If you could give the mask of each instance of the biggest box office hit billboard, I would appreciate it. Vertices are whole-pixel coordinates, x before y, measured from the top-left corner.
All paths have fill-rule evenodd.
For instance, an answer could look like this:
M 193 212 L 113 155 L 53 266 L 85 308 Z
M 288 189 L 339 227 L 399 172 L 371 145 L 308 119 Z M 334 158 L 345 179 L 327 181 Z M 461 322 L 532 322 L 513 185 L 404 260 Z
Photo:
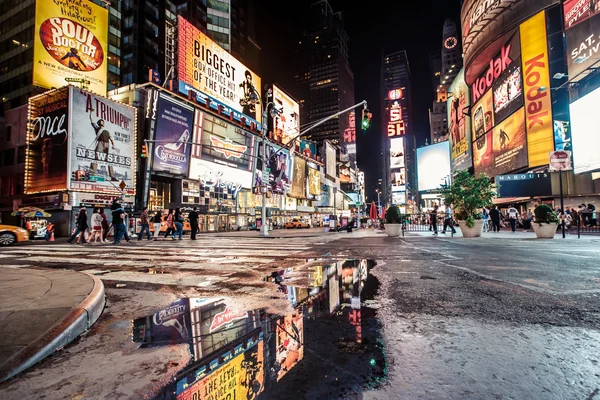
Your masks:
M 473 143 L 473 156 L 475 173 L 483 172 L 490 176 L 499 175 L 529 166 L 530 168 L 548 164 L 550 151 L 554 150 L 552 110 L 549 90 L 541 88 L 550 86 L 545 18 L 545 13 L 541 12 L 523 23 L 501 47 L 499 52 L 489 59 L 487 67 L 475 81 L 471 89 Z
M 37 0 L 36 7 L 34 42 L 33 84 L 45 88 L 58 88 L 67 84 L 65 78 L 80 79 L 89 82 L 89 89 L 96 93 L 106 95 L 108 60 L 108 10 L 89 1 L 83 0 L 70 2 L 62 1 L 49 1 Z
M 187 95 L 190 90 L 196 93 L 197 100 L 206 105 L 208 101 L 214 107 L 222 106 L 227 111 L 231 111 L 236 121 L 246 120 L 246 124 L 250 127 L 250 120 L 260 125 L 261 114 L 260 105 L 246 101 L 255 88 L 259 93 L 261 89 L 261 78 L 250 70 L 225 50 L 185 19 L 179 16 L 178 21 L 178 90 Z

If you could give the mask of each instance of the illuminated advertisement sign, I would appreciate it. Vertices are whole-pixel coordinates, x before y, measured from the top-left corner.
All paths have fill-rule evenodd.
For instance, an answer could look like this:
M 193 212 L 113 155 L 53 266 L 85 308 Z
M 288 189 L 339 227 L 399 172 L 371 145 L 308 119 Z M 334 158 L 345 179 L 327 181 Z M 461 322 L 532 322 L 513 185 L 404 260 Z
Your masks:
M 392 204 L 395 205 L 406 205 L 406 191 L 394 191 L 396 192 L 392 192 Z
M 317 147 L 316 143 L 309 141 L 305 140 L 301 140 L 300 143 L 300 150 L 303 156 L 313 159 L 317 154 Z
M 398 138 L 394 138 L 390 139 L 390 168 L 394 169 L 395 168 L 401 168 L 405 167 L 404 146 L 404 140 L 403 136 Z
M 291 178 L 292 170 L 292 158 L 289 151 L 279 146 L 271 144 L 267 146 L 267 167 L 269 171 L 269 183 L 268 181 L 269 190 L 275 193 L 281 194 L 289 192 L 292 182 Z M 254 185 L 256 187 L 262 186 L 262 157 L 263 145 L 258 145 L 257 150 L 256 171 Z
M 329 141 L 325 141 L 326 159 L 326 168 L 325 172 L 331 179 L 335 179 L 337 175 L 336 170 L 336 152 L 335 148 Z
M 446 177 L 450 176 L 450 146 L 449 141 L 442 142 L 423 147 L 417 149 L 417 164 L 418 186 L 418 191 L 434 190 L 439 188 L 444 182 Z
M 118 183 L 123 182 L 127 185 L 123 192 L 127 195 L 135 195 L 135 176 L 136 172 L 135 161 L 136 109 L 126 104 L 116 102 L 92 93 L 70 86 L 71 105 L 70 120 L 71 132 L 69 190 L 82 191 L 101 193 L 121 193 Z
M 356 154 L 356 135 L 355 116 L 355 112 L 351 110 L 348 115 L 347 125 L 343 132 L 343 138 L 342 142 L 346 150 L 346 154 Z
M 523 173 L 525 174 L 502 175 L 496 176 L 495 181 L 498 186 L 498 198 L 517 197 L 552 196 L 551 174 L 547 173 Z
M 472 112 L 473 124 L 473 138 L 479 138 L 491 129 L 494 124 L 494 116 L 493 109 L 492 92 L 488 91 L 483 96 L 479 102 L 475 104 Z
M 600 104 L 600 88 L 599 88 L 570 104 L 571 131 L 573 154 L 573 160 L 574 172 L 577 174 L 593 171 L 600 169 L 600 158 L 597 151 L 598 138 L 600 134 L 600 114 L 598 111 L 598 104 Z
M 157 91 L 150 91 L 149 95 L 153 97 L 153 101 L 150 102 L 152 110 L 148 114 L 156 120 L 154 138 L 156 140 L 152 160 L 152 170 L 155 172 L 160 172 L 183 176 L 187 176 L 191 149 L 189 142 L 192 135 L 194 115 L 194 109 L 177 100 L 161 94 Z M 151 104 L 156 101 L 158 104 Z M 156 109 L 156 113 L 152 112 Z
M 304 358 L 304 340 L 303 317 L 302 309 L 298 309 L 292 314 L 286 315 L 277 322 L 276 335 L 276 365 L 280 366 L 276 372 L 278 381 L 297 364 Z
M 281 143 L 286 144 L 299 135 L 300 131 L 299 129 L 300 125 L 299 104 L 295 101 L 278 87 L 273 84 L 273 97 L 274 107 L 281 112 L 272 118 L 272 124 L 273 140 Z
M 240 344 L 232 349 L 225 351 L 210 362 L 210 373 L 204 364 L 186 377 L 179 379 L 176 383 L 176 390 L 177 400 L 249 399 L 254 398 L 264 390 L 264 345 L 261 331 L 259 340 L 253 342 L 251 338 L 244 341 L 244 345 Z
M 25 193 L 28 194 L 67 189 L 67 165 L 70 148 L 69 137 L 69 88 L 65 87 L 60 89 L 49 91 L 43 94 L 29 99 L 29 120 L 27 140 Z
M 402 108 L 398 102 L 394 102 L 389 110 L 388 133 L 388 137 L 401 136 L 406 133 L 405 126 L 402 116 Z
M 403 93 L 402 89 L 395 89 L 388 91 L 388 100 L 393 101 L 401 99 L 403 97 Z
M 600 12 L 600 0 L 565 0 L 563 4 L 564 10 L 564 18 L 565 28 L 568 29 L 581 22 Z
M 223 165 L 192 157 L 190 161 L 189 179 L 199 180 L 204 187 L 221 187 L 235 194 L 242 188 L 251 189 L 252 179 L 252 173 L 249 171 L 245 171 Z
M 355 173 L 350 167 L 348 164 L 344 164 L 339 167 L 339 173 L 340 183 L 351 183 L 355 181 L 354 176 L 355 178 Z
M 572 151 L 572 145 L 570 125 L 568 121 L 563 121 L 555 120 L 553 124 L 554 128 L 554 143 L 556 151 Z
M 308 167 L 308 193 L 314 196 L 318 196 L 321 194 L 320 175 L 320 170 Z
M 452 172 L 470 168 L 472 164 L 471 147 L 471 119 L 465 114 L 470 106 L 470 99 L 469 90 L 464 80 L 464 71 L 462 68 L 448 89 L 449 93 L 447 107 L 448 114 L 449 134 L 451 149 Z
M 291 191 L 290 195 L 296 198 L 305 198 L 306 194 L 306 162 L 302 157 L 294 156 L 293 168 L 292 183 Z
M 574 26 L 570 29 L 566 31 L 567 58 L 569 82 L 576 82 L 586 76 L 584 72 L 594 65 L 598 64 L 600 56 L 600 15 L 596 15 Z
M 89 82 L 89 90 L 102 95 L 106 94 L 108 64 L 107 60 L 108 18 L 108 10 L 89 1 L 85 0 L 74 2 L 44 1 L 39 0 L 36 3 L 34 43 L 33 84 L 45 88 L 61 87 L 67 84 L 66 78 L 81 79 Z
M 222 106 L 234 112 L 235 120 L 250 119 L 260 125 L 256 119 L 260 119 L 260 106 L 248 101 L 248 97 L 256 90 L 260 93 L 262 87 L 260 78 L 189 22 L 179 15 L 178 20 L 178 65 L 179 91 L 187 95 L 189 90 L 196 92 L 197 100 L 206 105 L 210 104 Z
M 550 88 L 550 81 L 546 29 L 545 12 L 541 12 L 521 25 L 521 40 L 523 67 L 525 102 L 528 150 L 528 167 L 534 167 L 549 164 L 549 153 L 554 150 L 552 105 L 550 90 L 541 90 L 542 87 Z
M 523 89 L 521 79 L 521 64 L 518 58 L 513 65 L 508 67 L 500 77 L 494 82 L 492 91 L 493 95 L 494 117 L 494 122 L 499 123 L 509 115 L 518 109 L 523 106 Z
M 243 170 L 250 170 L 253 163 L 251 157 L 254 146 L 254 136 L 246 132 L 242 129 L 230 123 L 220 119 L 207 113 L 196 112 L 195 125 L 197 128 L 194 132 L 192 151 L 192 158 L 199 158 L 228 166 L 234 168 L 239 168 Z
M 391 171 L 391 180 L 390 180 L 392 187 L 397 186 L 402 186 L 406 185 L 406 179 L 405 170 L 406 169 L 402 168 L 394 171 Z

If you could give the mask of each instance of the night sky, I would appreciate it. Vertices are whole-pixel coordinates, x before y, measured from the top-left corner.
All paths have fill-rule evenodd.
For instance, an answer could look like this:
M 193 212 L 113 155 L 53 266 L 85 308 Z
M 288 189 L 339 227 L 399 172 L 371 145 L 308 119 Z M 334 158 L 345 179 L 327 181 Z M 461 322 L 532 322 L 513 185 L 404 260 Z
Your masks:
M 433 88 L 431 83 L 428 54 L 432 51 L 441 50 L 443 21 L 447 18 L 454 19 L 460 32 L 460 0 L 437 0 L 360 2 L 349 0 L 330 0 L 334 11 L 342 11 L 346 31 L 349 36 L 350 63 L 355 79 L 355 101 L 367 100 L 370 111 L 374 114 L 370 130 L 364 135 L 357 131 L 358 164 L 360 169 L 365 170 L 368 202 L 373 200 L 372 188 L 381 176 L 380 166 L 371 161 L 381 157 L 378 136 L 383 130 L 380 124 L 379 77 L 382 52 L 407 51 L 412 77 L 413 131 L 417 136 L 417 145 L 421 146 L 429 136 L 428 110 L 433 102 Z M 285 89 L 286 82 L 293 81 L 292 67 L 289 63 L 290 57 L 285 57 L 301 37 L 305 12 L 314 1 L 297 1 L 293 3 L 296 9 L 293 13 L 279 1 L 262 0 L 258 3 L 256 34 L 258 43 L 261 47 L 261 72 L 264 82 L 275 81 Z

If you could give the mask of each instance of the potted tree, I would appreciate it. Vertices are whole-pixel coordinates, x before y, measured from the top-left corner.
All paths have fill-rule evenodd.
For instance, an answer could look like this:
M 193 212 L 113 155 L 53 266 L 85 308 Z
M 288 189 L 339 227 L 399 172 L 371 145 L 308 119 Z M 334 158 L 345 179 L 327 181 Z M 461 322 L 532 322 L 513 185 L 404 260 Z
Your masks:
M 532 225 L 537 238 L 541 238 L 550 239 L 554 238 L 557 228 L 559 222 L 558 215 L 553 211 L 551 207 L 545 204 L 540 204 L 535 208 L 534 213 L 535 219 Z
M 387 209 L 385 217 L 385 231 L 389 237 L 398 237 L 400 234 L 402 226 L 402 215 L 399 208 L 393 204 Z
M 482 208 L 491 204 L 495 194 L 493 184 L 485 174 L 481 174 L 477 176 L 471 175 L 468 171 L 464 170 L 457 173 L 454 177 L 451 184 L 441 186 L 441 193 L 447 203 L 451 204 L 454 208 L 454 213 L 462 232 L 463 237 L 480 237 L 481 235 L 484 222 L 482 212 Z

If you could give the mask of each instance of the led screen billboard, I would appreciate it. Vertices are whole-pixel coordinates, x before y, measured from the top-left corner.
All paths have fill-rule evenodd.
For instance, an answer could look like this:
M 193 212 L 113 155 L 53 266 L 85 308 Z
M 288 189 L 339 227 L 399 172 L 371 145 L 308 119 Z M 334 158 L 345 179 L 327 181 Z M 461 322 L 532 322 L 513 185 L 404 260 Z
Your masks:
M 313 168 L 311 168 L 309 162 L 308 175 L 308 193 L 313 196 L 318 196 L 321 194 L 320 175 L 320 170 Z
M 574 170 L 576 174 L 593 171 L 600 169 L 600 158 L 598 155 L 597 145 L 600 134 L 600 114 L 598 111 L 598 104 L 600 104 L 600 88 L 599 88 L 570 104 L 571 132 Z
M 152 158 L 152 170 L 155 172 L 161 172 L 181 176 L 187 176 L 188 172 L 191 149 L 190 140 L 193 129 L 194 115 L 194 108 L 187 105 L 182 102 L 165 95 L 160 94 L 157 100 L 156 111 L 156 120 L 154 138 L 156 140 Z
M 474 107 L 472 111 L 473 125 L 473 138 L 475 139 L 480 137 L 490 130 L 494 124 L 494 116 L 493 109 L 492 92 L 488 91 Z
M 569 29 L 575 25 L 583 21 L 600 12 L 600 0 L 565 0 L 563 4 L 564 10 L 564 17 L 565 29 Z
M 587 76 L 586 70 L 600 62 L 600 13 L 575 25 L 566 31 L 566 47 L 569 82 L 576 82 Z
M 89 1 L 49 1 L 37 0 L 35 16 L 33 78 L 33 84 L 45 88 L 56 88 L 69 84 L 65 79 L 80 79 L 84 81 L 89 81 L 89 90 L 102 95 L 106 94 L 108 62 L 107 56 L 108 23 L 108 10 Z
M 317 147 L 316 143 L 309 141 L 305 140 L 301 140 L 300 143 L 300 148 L 302 155 L 303 155 L 307 158 L 309 158 L 314 159 L 317 154 Z
M 69 130 L 69 88 L 63 87 L 29 99 L 29 127 L 27 139 L 25 193 L 28 194 L 67 189 L 67 166 L 70 149 Z
M 563 121 L 555 120 L 553 125 L 554 127 L 554 142 L 556 151 L 572 151 L 572 144 L 570 123 L 567 121 Z
M 450 86 L 448 90 L 449 95 L 447 105 L 449 135 L 451 150 L 452 171 L 457 171 L 470 168 L 472 164 L 471 148 L 472 144 L 471 123 L 471 119 L 466 114 L 471 105 L 469 90 L 464 80 L 464 71 L 462 68 Z
M 521 75 L 521 61 L 517 58 L 493 84 L 492 89 L 493 97 L 494 119 L 496 124 L 502 121 L 508 116 L 518 109 L 523 105 L 523 91 Z
M 127 185 L 123 191 L 126 195 L 135 195 L 135 178 L 136 109 L 128 105 L 110 100 L 101 96 L 70 86 L 71 107 L 69 116 L 71 133 L 69 186 L 69 190 L 102 193 L 121 193 L 119 186 L 121 181 Z
M 250 70 L 225 50 L 185 19 L 178 16 L 178 67 L 179 91 L 187 95 L 189 89 L 195 92 L 199 101 L 205 104 L 209 102 L 224 106 L 228 110 L 233 110 L 239 120 L 243 116 L 257 122 L 260 118 L 260 104 L 254 104 L 248 101 L 248 96 L 254 93 L 254 89 L 260 93 L 262 87 L 260 77 Z
M 326 168 L 325 172 L 331 179 L 335 179 L 337 174 L 336 171 L 336 152 L 335 148 L 329 141 L 325 141 Z
M 423 147 L 417 149 L 417 161 L 418 191 L 434 190 L 439 188 L 450 174 L 450 146 L 449 141 L 442 142 Z
M 299 104 L 277 86 L 273 84 L 273 99 L 274 107 L 281 112 L 280 113 L 272 117 L 272 124 L 273 140 L 274 140 L 280 143 L 286 144 L 299 135 L 300 119 L 300 114 Z
M 394 138 L 390 139 L 390 168 L 394 169 L 395 168 L 401 168 L 405 167 L 404 146 L 404 140 L 403 136 L 398 138 Z
M 292 172 L 292 158 L 288 150 L 273 144 L 267 145 L 267 168 L 269 172 L 269 179 L 268 186 L 270 191 L 281 194 L 289 192 L 292 182 L 291 178 Z M 259 145 L 256 152 L 257 154 L 255 179 L 254 186 L 259 187 L 263 184 L 262 179 L 262 156 L 263 146 Z
M 296 198 L 306 198 L 306 161 L 302 158 L 294 155 L 293 167 L 292 184 L 291 191 L 290 195 Z

